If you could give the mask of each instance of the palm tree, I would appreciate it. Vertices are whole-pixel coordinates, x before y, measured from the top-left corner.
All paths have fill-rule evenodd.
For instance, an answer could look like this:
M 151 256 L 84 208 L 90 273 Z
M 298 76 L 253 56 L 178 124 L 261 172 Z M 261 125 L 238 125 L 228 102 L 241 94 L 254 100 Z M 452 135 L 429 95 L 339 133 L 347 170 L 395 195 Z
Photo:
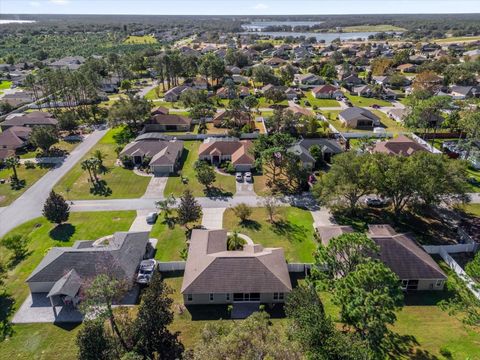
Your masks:
M 81 162 L 81 166 L 82 170 L 84 170 L 88 171 L 90 181 L 91 181 L 93 184 L 94 180 L 92 176 L 92 163 L 90 159 L 87 159 Z
M 228 237 L 227 243 L 227 247 L 229 251 L 232 251 L 241 249 L 245 243 L 245 240 L 240 237 L 237 231 L 234 231 L 233 234 Z
M 106 153 L 105 155 L 101 150 L 95 150 L 93 154 L 93 160 L 94 158 L 97 164 L 98 162 L 98 172 L 102 174 L 104 174 L 107 172 L 107 168 L 104 166 L 103 161 L 106 157 Z
M 12 169 L 13 173 L 13 177 L 11 178 L 15 181 L 18 181 L 17 167 L 20 163 L 18 158 L 15 156 L 11 156 L 5 159 L 5 164 L 7 168 Z

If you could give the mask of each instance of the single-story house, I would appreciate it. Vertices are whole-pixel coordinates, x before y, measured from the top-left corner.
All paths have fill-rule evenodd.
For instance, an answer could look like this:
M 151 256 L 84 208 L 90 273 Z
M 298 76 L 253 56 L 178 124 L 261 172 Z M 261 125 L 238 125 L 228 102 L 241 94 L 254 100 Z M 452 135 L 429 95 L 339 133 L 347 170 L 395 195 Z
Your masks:
M 453 100 L 464 100 L 468 98 L 479 96 L 480 96 L 480 87 L 470 86 L 463 86 L 453 85 L 450 89 L 450 96 L 451 96 Z
M 149 250 L 149 232 L 117 232 L 110 236 L 93 241 L 76 241 L 72 247 L 52 247 L 40 263 L 29 276 L 26 281 L 32 293 L 44 293 L 50 299 L 52 306 L 64 304 L 68 302 L 76 304 L 79 300 L 79 293 L 83 284 L 103 273 L 129 282 L 133 282 L 139 264 Z
M 61 69 L 76 70 L 85 62 L 85 58 L 81 56 L 68 56 L 63 58 L 62 58 L 47 65 L 51 68 L 56 69 Z
M 423 249 L 407 234 L 398 234 L 390 225 L 369 225 L 369 230 L 368 235 L 379 246 L 380 250 L 379 258 L 387 266 L 400 278 L 402 289 L 407 291 L 420 290 L 443 290 L 447 277 L 430 255 Z
M 27 127 L 17 126 L 13 126 L 4 131 L 0 132 L 0 149 L 5 149 L 14 151 L 23 147 L 27 145 L 29 136 L 31 132 L 31 128 Z
M 343 82 L 349 87 L 357 86 L 363 84 L 363 80 L 362 80 L 357 76 L 353 74 L 349 75 L 342 79 L 342 83 Z
M 325 82 L 320 76 L 313 74 L 309 73 L 307 74 L 295 74 L 294 77 L 294 81 L 298 86 L 305 87 L 314 87 L 325 84 Z
M 264 61 L 264 64 L 275 68 L 285 64 L 286 62 L 287 61 L 278 57 L 273 57 Z
M 181 94 L 188 89 L 190 89 L 190 87 L 181 85 L 183 86 L 177 86 L 168 90 L 164 95 L 164 100 L 168 102 L 175 102 L 179 100 Z
M 342 91 L 337 87 L 329 84 L 325 84 L 327 85 L 322 85 L 314 88 L 313 90 L 312 88 L 312 94 L 315 98 L 320 99 L 334 99 L 338 97 L 342 97 L 343 95 Z
M 400 135 L 396 137 L 385 141 L 381 141 L 377 142 L 371 152 L 378 153 L 383 153 L 393 155 L 409 156 L 419 151 L 429 151 L 425 147 L 412 139 L 404 135 Z
M 299 117 L 306 116 L 308 117 L 315 116 L 315 113 L 312 111 L 306 108 L 296 105 L 292 105 L 288 107 L 287 110 L 292 112 L 294 115 Z
M 151 110 L 151 114 L 152 116 L 157 115 L 168 115 L 169 113 L 169 109 L 164 107 L 156 107 Z
M 327 246 L 330 240 L 333 238 L 337 237 L 346 233 L 353 233 L 354 229 L 350 226 L 332 225 L 324 225 L 320 226 L 316 226 L 315 229 L 316 232 L 320 238 L 321 241 L 324 246 Z
M 353 87 L 352 91 L 350 92 L 354 95 L 365 97 L 369 97 L 372 96 L 372 90 L 370 86 L 371 85 L 360 85 L 362 86 L 357 86 Z
M 403 123 L 404 120 L 407 115 L 409 110 L 406 108 L 393 108 L 387 111 L 387 115 L 392 119 L 398 122 Z
M 314 146 L 318 146 L 321 151 L 324 162 L 330 162 L 333 156 L 341 153 L 344 151 L 342 147 L 338 141 L 334 139 L 322 138 L 308 138 L 306 139 L 302 139 L 298 141 L 299 146 L 300 145 L 308 151 Z
M 347 127 L 351 128 L 366 127 L 370 128 L 376 126 L 380 124 L 380 118 L 369 110 L 363 108 L 355 107 L 351 107 L 340 112 L 338 115 L 339 120 Z
M 225 120 L 229 119 L 230 113 L 228 110 L 220 110 L 220 111 L 216 113 L 212 121 L 214 126 L 217 127 L 223 127 L 225 124 Z M 242 112 L 237 115 L 236 123 L 240 126 L 244 126 L 245 125 L 250 124 L 254 126 L 253 120 L 251 114 L 245 111 L 246 112 Z
M 125 147 L 119 155 L 121 160 L 125 157 L 130 158 L 134 165 L 142 165 L 148 159 L 148 164 L 152 173 L 159 176 L 172 173 L 178 168 L 179 162 L 182 155 L 184 146 L 183 141 L 170 141 L 151 139 L 146 139 L 144 140 L 136 140 L 126 145 Z
M 144 128 L 145 132 L 168 131 L 190 131 L 192 123 L 191 119 L 187 117 L 175 114 L 158 114 L 153 116 L 144 124 Z
M 286 297 L 292 289 L 288 268 L 282 248 L 264 248 L 258 244 L 248 244 L 244 246 L 243 250 L 227 251 L 227 230 L 204 230 L 194 229 L 192 232 L 181 290 L 186 305 L 225 304 L 246 303 L 244 302 L 272 304 L 284 302 Z
M 249 152 L 252 145 L 251 141 L 243 140 L 239 140 L 236 138 L 206 138 L 199 148 L 199 159 L 210 162 L 214 165 L 218 165 L 225 161 L 231 161 L 236 171 L 250 171 L 254 166 L 255 160 L 254 156 Z
M 249 78 L 245 76 L 241 75 L 234 74 L 233 76 L 232 74 L 232 80 L 233 80 L 235 84 L 240 84 L 245 83 L 246 85 L 249 81 Z
M 299 97 L 300 94 L 299 91 L 296 90 L 290 87 L 285 90 L 285 93 L 287 100 L 292 100 Z
M 32 93 L 28 91 L 17 91 L 17 92 L 9 94 L 5 94 L 1 99 L 0 97 L 0 102 L 6 103 L 10 105 L 11 107 L 16 108 L 22 105 L 34 102 L 34 98 L 33 93 Z
M 102 78 L 101 83 L 101 90 L 106 93 L 114 93 L 118 92 L 120 85 L 120 78 L 116 76 L 111 76 L 106 78 Z
M 232 99 L 236 98 L 236 92 L 234 88 L 232 88 L 224 86 L 224 87 L 219 88 L 216 92 L 216 96 L 221 99 Z
M 405 63 L 407 64 L 402 64 L 396 67 L 397 70 L 403 73 L 415 73 L 417 69 L 417 65 L 409 63 Z
M 18 114 L 14 114 L 8 117 L 4 122 L 0 123 L 0 126 L 3 131 L 9 128 L 14 127 L 27 127 L 31 128 L 37 126 L 56 126 L 58 123 L 57 119 L 55 119 L 51 113 L 39 111 L 35 111 L 30 113 Z

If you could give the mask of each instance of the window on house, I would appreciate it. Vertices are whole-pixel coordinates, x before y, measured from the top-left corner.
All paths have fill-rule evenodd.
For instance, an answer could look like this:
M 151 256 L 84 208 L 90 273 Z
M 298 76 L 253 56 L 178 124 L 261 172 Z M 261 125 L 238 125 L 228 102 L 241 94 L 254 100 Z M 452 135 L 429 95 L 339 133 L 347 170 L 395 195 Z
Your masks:
M 402 280 L 401 283 L 401 287 L 402 289 L 406 289 L 408 285 L 408 280 Z
M 227 293 L 226 296 L 226 300 L 229 301 L 230 301 L 230 293 Z
M 209 300 L 212 301 L 214 300 L 214 295 L 215 294 L 211 293 L 209 295 Z
M 284 293 L 279 293 L 278 296 L 279 301 L 280 300 L 284 300 Z
M 278 300 L 279 295 L 280 294 L 275 292 L 273 295 L 273 300 Z
M 193 295 L 191 294 L 187 294 L 187 301 L 192 301 L 193 299 Z
M 443 284 L 443 280 L 437 280 L 436 283 L 437 288 L 438 287 L 442 285 Z

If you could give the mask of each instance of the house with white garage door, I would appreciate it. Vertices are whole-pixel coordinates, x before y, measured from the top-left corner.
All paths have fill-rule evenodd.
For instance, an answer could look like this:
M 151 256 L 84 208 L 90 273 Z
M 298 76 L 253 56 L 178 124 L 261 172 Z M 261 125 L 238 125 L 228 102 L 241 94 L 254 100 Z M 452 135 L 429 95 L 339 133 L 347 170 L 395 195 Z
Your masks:
M 153 139 L 136 140 L 128 144 L 118 156 L 124 165 L 128 162 L 134 166 L 144 167 L 148 166 L 153 174 L 159 176 L 169 174 L 175 172 L 178 167 L 180 159 L 182 155 L 184 147 L 183 141 L 174 140 L 170 141 L 151 138 Z

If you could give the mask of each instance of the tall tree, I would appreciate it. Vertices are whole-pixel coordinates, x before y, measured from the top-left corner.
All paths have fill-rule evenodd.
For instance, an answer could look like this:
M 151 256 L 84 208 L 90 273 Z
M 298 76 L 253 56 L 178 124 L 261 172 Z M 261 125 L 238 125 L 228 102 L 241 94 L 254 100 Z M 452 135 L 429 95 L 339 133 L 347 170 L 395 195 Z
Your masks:
M 122 98 L 114 103 L 110 109 L 108 117 L 109 123 L 113 126 L 118 126 L 123 124 L 129 127 L 132 131 L 137 132 L 142 124 L 150 117 L 151 104 L 147 99 L 131 96 L 126 99 Z
M 29 140 L 31 144 L 41 149 L 45 152 L 49 150 L 52 145 L 58 143 L 59 139 L 58 132 L 56 128 L 51 126 L 35 126 L 32 131 L 30 135 Z
M 49 221 L 58 225 L 68 220 L 70 211 L 70 207 L 69 206 L 61 195 L 56 193 L 52 190 L 44 205 L 43 210 L 43 215 Z
M 106 335 L 104 329 L 104 325 L 102 320 L 85 320 L 77 336 L 76 342 L 78 349 L 78 360 L 107 360 L 111 359 L 111 350 L 108 337 Z
M 20 163 L 19 159 L 15 156 L 10 156 L 5 159 L 5 166 L 10 169 L 13 171 L 12 180 L 17 182 L 19 180 L 17 172 L 17 168 L 20 164 Z
M 201 218 L 202 214 L 202 209 L 201 207 L 193 196 L 192 192 L 190 190 L 186 190 L 180 198 L 180 202 L 177 210 L 178 222 L 182 225 L 186 227 L 188 223 L 195 222 Z
M 171 308 L 174 300 L 169 296 L 173 291 L 162 281 L 160 274 L 155 272 L 148 287 L 142 296 L 138 310 L 138 314 L 134 324 L 135 342 L 135 351 L 148 359 L 161 359 L 170 360 L 180 359 L 184 350 L 183 346 L 178 338 L 179 333 L 173 333 L 168 329 L 174 318 Z
M 196 177 L 200 184 L 201 184 L 205 187 L 208 192 L 215 181 L 216 179 L 216 175 L 214 170 L 212 166 L 207 163 L 203 161 L 200 161 L 195 167 Z

